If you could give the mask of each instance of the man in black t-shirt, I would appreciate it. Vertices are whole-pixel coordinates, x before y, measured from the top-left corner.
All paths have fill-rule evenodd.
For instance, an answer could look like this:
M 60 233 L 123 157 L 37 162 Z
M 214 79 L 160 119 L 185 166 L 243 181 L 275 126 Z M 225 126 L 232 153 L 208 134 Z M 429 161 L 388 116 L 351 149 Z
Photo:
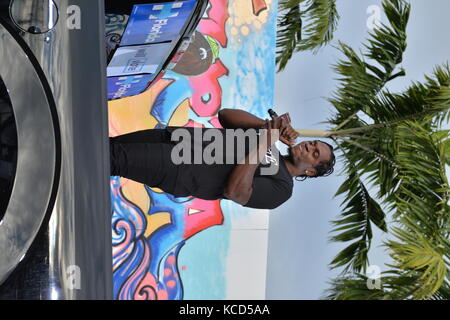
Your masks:
M 111 175 L 125 177 L 152 187 L 157 187 L 177 197 L 192 196 L 206 200 L 229 199 L 246 207 L 262 209 L 274 209 L 289 199 L 292 195 L 293 177 L 313 177 L 331 173 L 334 165 L 334 156 L 332 146 L 318 141 L 306 141 L 294 146 L 294 141 L 299 135 L 291 126 L 288 114 L 268 120 L 264 120 L 242 110 L 234 109 L 222 109 L 219 113 L 219 120 L 224 129 L 206 128 L 168 127 L 164 129 L 144 130 L 110 138 L 111 156 Z M 288 155 L 280 155 L 274 144 L 278 140 L 290 146 Z

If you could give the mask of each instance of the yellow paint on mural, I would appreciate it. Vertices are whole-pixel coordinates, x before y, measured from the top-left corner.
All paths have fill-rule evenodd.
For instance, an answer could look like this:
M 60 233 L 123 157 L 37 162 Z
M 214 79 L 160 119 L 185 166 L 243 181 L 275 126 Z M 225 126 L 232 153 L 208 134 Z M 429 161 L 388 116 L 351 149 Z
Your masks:
M 122 177 L 120 180 L 120 185 L 123 193 L 126 198 L 132 203 L 141 209 L 144 214 L 148 212 L 150 208 L 150 198 L 144 184 L 128 179 Z M 152 191 L 156 193 L 164 193 L 164 191 L 158 188 L 151 188 Z
M 189 119 L 189 111 L 191 107 L 190 104 L 189 99 L 186 99 L 179 105 L 172 115 L 168 123 L 169 126 L 184 126 L 188 123 Z
M 110 136 L 115 136 L 141 130 L 154 128 L 157 123 L 157 121 L 150 113 L 155 101 L 161 92 L 171 84 L 174 80 L 161 79 L 150 89 L 139 95 L 111 101 L 108 103 Z
M 272 0 L 265 0 L 265 4 L 267 5 L 267 9 L 263 10 L 256 16 L 253 9 L 253 4 L 252 0 L 241 0 L 239 1 L 235 1 L 229 5 L 229 10 L 230 18 L 228 23 L 230 26 L 231 35 L 236 36 L 246 36 L 250 34 L 252 30 L 261 29 L 263 24 L 267 23 L 268 19 L 268 15 L 271 9 Z M 240 42 L 241 38 L 236 41 Z
M 253 22 L 253 26 L 257 29 L 261 29 L 262 27 L 262 23 L 258 20 L 254 20 Z
M 161 193 L 165 193 L 164 192 L 162 189 L 156 188 L 150 188 L 153 192 L 161 194 Z
M 171 216 L 170 213 L 166 212 L 159 212 L 151 215 L 146 215 L 147 223 L 146 231 L 145 231 L 144 235 L 147 239 L 148 238 L 157 230 L 165 225 L 169 225 L 172 224 Z
M 132 203 L 141 209 L 144 214 L 148 212 L 150 207 L 150 199 L 146 190 L 143 184 L 127 179 L 121 177 L 121 183 L 122 191 L 125 197 Z

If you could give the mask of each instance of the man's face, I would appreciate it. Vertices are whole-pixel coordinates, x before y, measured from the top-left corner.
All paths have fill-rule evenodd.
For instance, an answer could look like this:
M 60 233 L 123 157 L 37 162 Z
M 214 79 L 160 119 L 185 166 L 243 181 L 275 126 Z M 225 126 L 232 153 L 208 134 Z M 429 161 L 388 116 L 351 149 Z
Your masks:
M 330 147 L 324 143 L 316 140 L 312 141 L 304 141 L 288 149 L 290 158 L 294 164 L 298 169 L 303 170 L 313 168 L 317 166 L 322 162 L 326 162 L 330 161 L 331 157 L 331 152 Z

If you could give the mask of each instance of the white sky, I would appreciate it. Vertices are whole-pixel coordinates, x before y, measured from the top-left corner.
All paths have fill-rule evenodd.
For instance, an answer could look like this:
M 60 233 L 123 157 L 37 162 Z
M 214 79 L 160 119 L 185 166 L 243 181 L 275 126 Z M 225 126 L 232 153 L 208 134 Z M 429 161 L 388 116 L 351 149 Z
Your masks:
M 293 197 L 281 207 L 270 212 L 268 265 L 266 291 L 266 299 L 319 299 L 327 287 L 327 281 L 338 273 L 328 269 L 327 265 L 339 251 L 348 244 L 327 243 L 332 228 L 329 222 L 337 218 L 342 197 L 334 200 L 333 196 L 345 178 L 338 175 L 341 170 L 338 162 L 333 176 L 295 183 Z M 327 129 L 327 125 L 319 123 L 327 120 L 332 110 L 323 97 L 329 97 L 334 90 L 337 83 L 331 65 L 337 62 L 341 54 L 329 45 L 315 55 L 309 52 L 297 53 L 284 71 L 276 75 L 275 104 L 278 114 L 289 112 L 295 128 Z M 391 91 L 401 91 L 413 81 L 424 81 L 424 74 L 430 75 L 434 66 L 450 60 L 450 43 L 449 39 L 450 23 L 448 16 L 450 9 L 450 0 L 411 0 L 412 9 L 408 27 L 408 48 L 402 65 L 406 70 L 406 77 L 394 80 L 389 86 Z M 356 49 L 361 48 L 368 33 L 367 21 L 370 16 L 366 11 L 372 5 L 381 6 L 381 1 L 369 0 L 337 0 L 338 10 L 341 17 L 334 41 L 341 40 Z M 382 272 L 388 269 L 383 265 L 388 258 L 380 246 L 385 236 L 375 230 L 370 257 L 371 264 L 379 266 Z M 387 22 L 383 16 L 382 21 Z

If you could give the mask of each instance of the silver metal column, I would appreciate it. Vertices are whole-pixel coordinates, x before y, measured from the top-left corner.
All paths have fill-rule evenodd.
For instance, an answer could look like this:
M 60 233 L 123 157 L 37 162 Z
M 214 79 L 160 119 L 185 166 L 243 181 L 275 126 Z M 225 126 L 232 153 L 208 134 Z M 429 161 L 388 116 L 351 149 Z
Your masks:
M 111 212 L 109 186 L 109 155 L 106 87 L 106 63 L 104 37 L 104 10 L 103 1 L 81 0 L 55 0 L 58 18 L 56 23 L 50 31 L 40 34 L 34 29 L 22 33 L 20 40 L 11 27 L 0 26 L 0 74 L 9 90 L 18 128 L 18 166 L 11 200 L 0 226 L 0 295 L 9 298 L 14 297 L 12 290 L 16 290 L 16 298 L 51 299 L 112 299 Z M 24 294 L 25 289 L 39 286 L 39 295 Z M 32 258 L 35 251 L 39 251 L 41 259 Z M 24 275 L 28 272 L 33 272 L 33 277 Z M 54 18 L 53 13 L 45 16 Z M 24 11 L 31 8 L 24 6 Z M 43 9 L 31 6 L 37 10 Z

